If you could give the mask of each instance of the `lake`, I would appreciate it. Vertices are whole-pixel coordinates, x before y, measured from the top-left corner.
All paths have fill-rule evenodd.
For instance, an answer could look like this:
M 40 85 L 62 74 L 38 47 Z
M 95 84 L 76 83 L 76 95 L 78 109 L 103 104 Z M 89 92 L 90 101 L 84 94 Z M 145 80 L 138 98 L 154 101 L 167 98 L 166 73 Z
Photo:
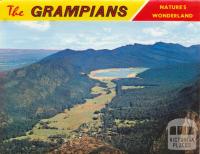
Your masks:
M 138 74 L 143 72 L 147 70 L 149 68 L 138 68 L 140 67 L 135 68 L 131 67 L 132 68 L 115 68 L 105 69 L 97 70 L 90 72 L 89 77 L 91 77 L 91 78 L 100 80 L 104 79 L 113 80 L 111 79 L 127 78 L 133 78 L 137 76 Z

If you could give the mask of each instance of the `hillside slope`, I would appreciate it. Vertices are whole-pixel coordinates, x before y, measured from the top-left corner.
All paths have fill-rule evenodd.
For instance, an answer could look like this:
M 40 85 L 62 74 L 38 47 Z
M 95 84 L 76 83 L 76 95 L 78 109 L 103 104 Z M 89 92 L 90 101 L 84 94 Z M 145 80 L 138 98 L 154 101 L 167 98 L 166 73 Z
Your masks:
M 1 108 L 7 117 L 7 128 L 0 131 L 1 139 L 14 136 L 12 135 L 20 135 L 24 131 L 26 131 L 31 128 L 35 122 L 42 118 L 48 117 L 54 115 L 59 112 L 63 111 L 64 109 L 69 108 L 78 103 L 83 103 L 86 97 L 91 97 L 89 94 L 91 88 L 97 82 L 90 79 L 86 75 L 81 75 L 79 69 L 73 66 L 67 62 L 62 62 L 58 61 L 42 62 L 37 63 L 26 67 L 9 72 L 1 81 L 2 85 L 1 96 L 0 102 L 2 103 Z
M 200 113 L 200 79 L 193 84 L 193 85 L 183 88 L 178 97 L 179 104 L 189 104 L 184 109 L 179 112 L 175 114 L 172 114 L 169 119 L 173 120 L 175 118 L 188 118 L 194 120 L 198 128 L 197 135 L 197 148 L 196 150 L 186 151 L 172 151 L 168 150 L 167 145 L 167 137 L 166 130 L 163 130 L 163 132 L 155 143 L 153 144 L 152 149 L 152 154 L 161 154 L 159 153 L 166 154 L 199 154 L 200 146 L 199 148 L 199 143 L 200 141 L 198 140 L 200 133 L 200 117 L 199 119 Z
M 60 59 L 68 61 L 79 68 L 86 73 L 92 70 L 103 68 L 124 67 L 130 67 L 134 66 L 145 67 L 162 67 L 176 64 L 187 63 L 192 63 L 200 61 L 200 54 L 199 50 L 200 46 L 198 45 L 189 47 L 185 47 L 178 44 L 170 44 L 159 42 L 152 45 L 147 45 L 137 44 L 124 46 L 111 50 L 96 50 L 90 49 L 79 52 L 72 50 L 68 49 L 57 53 L 44 59 L 44 61 L 55 59 Z
M 152 148 L 152 144 L 162 135 L 166 128 L 167 122 L 175 118 L 179 115 L 185 115 L 185 113 L 191 111 L 193 104 L 190 100 L 194 97 L 198 96 L 194 91 L 190 91 L 184 92 L 188 88 L 184 88 L 193 83 L 199 77 L 200 71 L 200 65 L 186 64 L 188 65 L 178 65 L 171 67 L 159 68 L 151 69 L 139 75 L 140 78 L 132 79 L 125 79 L 117 80 L 116 82 L 118 86 L 117 95 L 112 101 L 106 108 L 102 110 L 103 116 L 103 128 L 101 134 L 105 134 L 103 136 L 105 141 L 122 150 L 126 152 L 132 154 L 134 151 L 134 154 L 146 154 L 150 153 L 150 149 Z M 139 86 L 139 89 L 125 89 L 121 88 L 125 85 L 128 86 L 135 87 Z M 162 151 L 157 154 L 164 154 Z M 197 105 L 194 109 L 198 110 Z M 198 102 L 200 99 L 196 99 Z M 159 143 L 160 141 L 156 142 Z

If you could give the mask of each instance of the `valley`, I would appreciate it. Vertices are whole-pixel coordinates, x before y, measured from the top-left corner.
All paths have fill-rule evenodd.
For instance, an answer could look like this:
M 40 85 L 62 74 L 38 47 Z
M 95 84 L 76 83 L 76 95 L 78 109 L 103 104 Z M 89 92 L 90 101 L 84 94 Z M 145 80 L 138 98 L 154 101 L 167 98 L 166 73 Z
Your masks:
M 90 99 L 86 99 L 83 104 L 76 105 L 72 108 L 65 109 L 64 112 L 58 114 L 53 117 L 47 119 L 43 119 L 33 127 L 33 129 L 27 132 L 26 131 L 26 136 L 23 136 L 11 139 L 9 140 L 21 140 L 26 139 L 34 141 L 56 142 L 57 140 L 61 139 L 65 141 L 72 140 L 70 139 L 81 137 L 85 134 L 90 135 L 95 135 L 101 131 L 102 125 L 102 119 L 101 110 L 107 106 L 112 100 L 116 95 L 116 84 L 112 80 L 116 79 L 125 78 L 136 78 L 138 74 L 146 70 L 147 69 L 141 68 L 121 68 L 117 69 L 111 69 L 99 70 L 90 72 L 89 77 L 100 81 L 101 82 L 105 83 L 105 86 L 97 85 L 91 88 L 91 94 L 95 95 L 97 96 Z M 100 76 L 96 76 L 96 72 L 106 72 L 106 74 Z M 111 77 L 109 75 L 113 73 L 113 71 L 115 76 Z M 134 75 L 130 77 L 130 74 L 134 74 Z M 127 72 L 128 70 L 128 74 L 124 74 Z
M 85 151 L 89 152 L 110 151 L 114 150 L 118 153 L 124 152 L 129 154 L 142 154 L 153 153 L 152 149 L 155 141 L 159 140 L 168 121 L 174 118 L 183 116 L 185 112 L 193 111 L 198 112 L 193 108 L 194 102 L 189 101 L 190 95 L 192 96 L 191 100 L 197 100 L 192 94 L 196 92 L 192 90 L 188 97 L 183 95 L 189 86 L 193 86 L 199 78 L 200 70 L 199 45 L 195 45 L 190 47 L 186 47 L 176 44 L 159 42 L 152 45 L 145 45 L 139 44 L 123 46 L 112 50 L 97 50 L 90 49 L 79 52 L 73 50 L 67 49 L 46 57 L 38 62 L 34 62 L 28 65 L 8 71 L 0 76 L 0 121 L 4 123 L 0 127 L 0 149 L 1 153 L 36 153 L 63 152 L 70 149 L 80 151 L 80 149 L 93 149 Z M 170 151 L 165 150 L 166 154 Z
M 17 139 L 26 139 L 35 140 L 48 141 L 50 142 L 53 138 L 55 139 L 60 138 L 59 135 L 62 138 L 67 139 L 65 140 L 72 138 L 79 137 L 80 134 L 83 134 L 80 131 L 76 133 L 76 130 L 80 128 L 81 125 L 88 125 L 88 128 L 83 130 L 83 133 L 88 133 L 86 132 L 89 131 L 89 128 L 95 129 L 92 131 L 98 131 L 99 128 L 101 124 L 100 114 L 100 110 L 105 107 L 105 105 L 109 103 L 116 95 L 115 89 L 115 85 L 112 81 L 106 80 L 102 81 L 107 84 L 106 85 L 105 89 L 104 87 L 96 86 L 91 89 L 91 93 L 97 95 L 97 96 L 91 99 L 86 99 L 84 103 L 79 105 L 75 105 L 73 108 L 67 109 L 62 113 L 60 113 L 51 118 L 42 120 L 37 124 L 35 125 L 33 129 L 27 132 L 25 136 L 14 138 Z

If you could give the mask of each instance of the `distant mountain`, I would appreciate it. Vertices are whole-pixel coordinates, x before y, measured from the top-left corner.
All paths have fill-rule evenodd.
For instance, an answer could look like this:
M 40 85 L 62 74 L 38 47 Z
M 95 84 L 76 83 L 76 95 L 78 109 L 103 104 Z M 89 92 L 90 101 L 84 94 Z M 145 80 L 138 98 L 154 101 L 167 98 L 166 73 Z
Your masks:
M 135 66 L 143 66 L 154 67 L 158 65 L 168 65 L 178 63 L 187 63 L 193 61 L 200 61 L 200 45 L 194 45 L 189 47 L 185 47 L 181 45 L 177 44 L 159 42 L 152 45 L 147 45 L 137 44 L 124 46 L 111 50 L 97 50 L 91 49 L 79 51 L 72 50 L 68 49 L 58 52 L 58 50 L 31 49 L 0 49 L 0 56 L 1 60 L 0 65 L 0 71 L 14 69 L 28 65 L 36 62 L 50 55 L 53 55 L 47 58 L 50 59 L 59 58 L 65 58 L 84 70 L 100 68 L 105 67 L 110 67 L 115 66 L 122 67 L 118 65 L 120 63 L 125 67 L 134 65 Z
M 111 50 L 95 50 L 91 49 L 85 50 L 79 52 L 69 49 L 61 51 L 55 54 L 44 59 L 43 61 L 49 61 L 54 59 L 58 59 L 69 62 L 78 67 L 83 71 L 87 72 L 96 69 L 100 68 L 121 67 L 139 66 L 144 67 L 158 67 L 172 65 L 182 63 L 200 62 L 200 45 L 196 45 L 189 47 L 185 47 L 181 45 L 177 44 L 159 42 L 152 45 L 147 45 L 137 44 L 124 46 Z
M 45 57 L 58 51 L 59 50 L 53 50 L 35 49 L 0 49 L 0 72 L 18 68 L 28 65 L 29 65 L 40 60 Z
M 153 45 L 143 45 L 141 44 L 129 45 L 117 48 L 113 50 L 95 50 L 91 49 L 80 51 L 76 51 L 67 49 L 47 57 L 38 62 L 34 63 L 30 65 L 7 72 L 6 75 L 1 75 L 0 84 L 1 91 L 0 96 L 1 97 L 0 102 L 0 121 L 4 123 L 4 124 L 0 130 L 1 139 L 20 135 L 32 127 L 36 122 L 42 118 L 48 117 L 62 111 L 66 108 L 69 108 L 78 103 L 83 103 L 85 98 L 92 97 L 90 94 L 90 88 L 99 82 L 91 79 L 85 74 L 89 73 L 92 70 L 105 68 L 128 67 L 146 67 L 150 68 L 167 67 L 172 65 L 183 64 L 196 63 L 200 62 L 200 54 L 199 45 L 189 47 L 185 47 L 177 44 L 169 44 L 160 42 Z M 22 58 L 21 61 L 25 61 Z

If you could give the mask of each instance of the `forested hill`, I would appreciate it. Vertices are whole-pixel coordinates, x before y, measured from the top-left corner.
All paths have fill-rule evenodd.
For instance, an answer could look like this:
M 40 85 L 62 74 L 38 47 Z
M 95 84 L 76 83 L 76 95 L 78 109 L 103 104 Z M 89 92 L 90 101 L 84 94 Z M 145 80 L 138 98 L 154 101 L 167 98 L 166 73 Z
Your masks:
M 81 74 L 79 68 L 72 65 L 66 61 L 61 61 L 58 59 L 57 61 L 53 61 L 44 63 L 36 63 L 26 67 L 9 72 L 5 76 L 1 78 L 1 82 L 0 105 L 1 106 L 0 113 L 0 122 L 4 124 L 0 130 L 0 139 L 8 138 L 21 135 L 21 134 L 29 129 L 39 120 L 43 118 L 55 115 L 55 114 L 73 106 L 78 103 L 83 103 L 86 98 L 90 97 L 90 90 L 97 82 L 90 79 L 85 75 Z
M 163 132 L 159 137 L 156 142 L 155 141 L 152 147 L 152 151 L 151 154 L 194 154 L 199 154 L 199 150 L 200 150 L 198 137 L 200 133 L 200 117 L 199 119 L 200 111 L 200 79 L 199 79 L 191 85 L 184 88 L 180 91 L 178 98 L 176 101 L 177 104 L 184 106 L 184 108 L 180 111 L 174 115 L 175 114 L 172 114 L 170 119 L 179 118 L 188 118 L 194 120 L 198 128 L 197 135 L 197 148 L 196 150 L 184 151 L 172 151 L 168 150 L 167 145 L 167 135 L 166 130 L 163 129 Z
M 62 61 L 67 61 L 76 66 L 87 72 L 96 69 L 102 68 L 123 67 L 130 67 L 134 66 L 147 67 L 159 67 L 177 64 L 184 63 L 189 63 L 200 62 L 200 45 L 196 45 L 188 47 L 181 46 L 183 45 L 167 43 L 159 42 L 152 45 L 147 45 L 137 44 L 124 46 L 111 50 L 95 50 L 91 49 L 80 51 L 69 50 L 69 49 L 61 51 L 44 59 L 42 62 L 45 63 L 52 60 L 57 61 L 58 59 Z

